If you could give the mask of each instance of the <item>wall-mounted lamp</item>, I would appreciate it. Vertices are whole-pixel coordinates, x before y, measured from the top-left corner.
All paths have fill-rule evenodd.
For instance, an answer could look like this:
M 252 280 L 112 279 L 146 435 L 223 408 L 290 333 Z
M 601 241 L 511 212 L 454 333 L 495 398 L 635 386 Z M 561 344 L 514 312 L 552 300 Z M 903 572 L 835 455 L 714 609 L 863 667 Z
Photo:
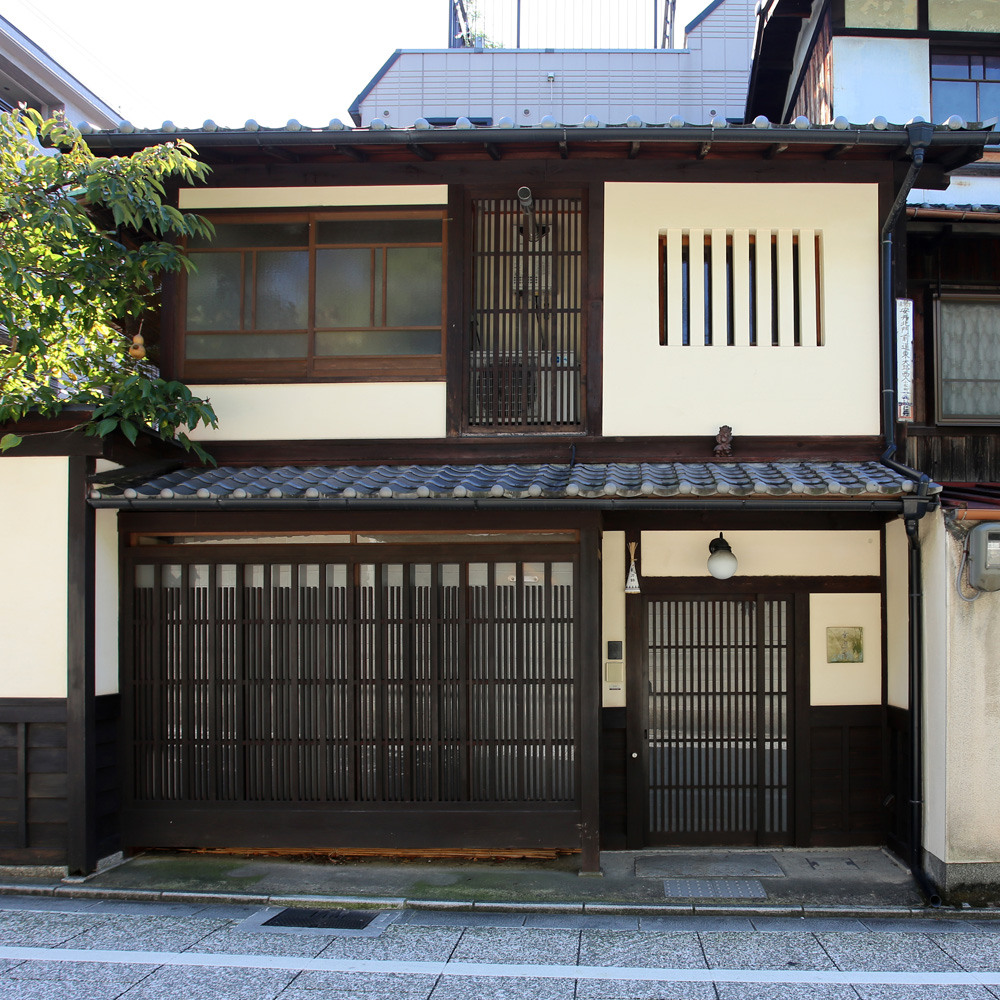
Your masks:
M 710 553 L 707 563 L 707 568 L 710 574 L 716 579 L 723 580 L 731 578 L 735 573 L 738 567 L 738 561 L 732 551 L 731 547 L 720 531 L 719 538 L 710 540 L 709 549 Z
M 628 547 L 630 558 L 630 566 L 625 585 L 625 593 L 634 595 L 640 593 L 640 589 L 637 571 L 635 561 L 635 553 L 637 546 L 637 542 L 629 542 Z

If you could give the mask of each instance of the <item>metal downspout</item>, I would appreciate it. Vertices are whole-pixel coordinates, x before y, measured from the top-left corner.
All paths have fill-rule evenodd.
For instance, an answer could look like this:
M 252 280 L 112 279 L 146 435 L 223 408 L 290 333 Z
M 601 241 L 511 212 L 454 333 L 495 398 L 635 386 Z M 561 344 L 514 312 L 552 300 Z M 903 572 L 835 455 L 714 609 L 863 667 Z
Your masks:
M 910 713 L 910 749 L 911 765 L 909 806 L 910 832 L 910 868 L 920 890 L 931 906 L 941 906 L 940 896 L 924 869 L 922 839 L 923 811 L 922 720 L 923 691 L 922 676 L 922 638 L 923 622 L 922 561 L 919 537 L 919 521 L 928 510 L 927 493 L 930 477 L 896 460 L 897 444 L 895 435 L 896 413 L 895 368 L 896 333 L 893 270 L 893 230 L 905 206 L 906 199 L 915 182 L 934 134 L 934 124 L 920 122 L 907 126 L 912 154 L 911 164 L 881 231 L 882 377 L 882 412 L 885 449 L 881 457 L 882 463 L 918 482 L 917 495 L 904 513 L 904 522 L 909 545 L 908 574 L 909 609 L 909 672 L 908 698 Z

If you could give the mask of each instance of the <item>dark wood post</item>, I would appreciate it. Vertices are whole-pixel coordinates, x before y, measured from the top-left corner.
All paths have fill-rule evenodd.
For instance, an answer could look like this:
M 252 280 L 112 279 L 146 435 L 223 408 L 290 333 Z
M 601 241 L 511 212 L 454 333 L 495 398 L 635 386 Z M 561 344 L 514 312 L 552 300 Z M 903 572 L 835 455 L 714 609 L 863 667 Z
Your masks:
M 599 558 L 600 531 L 594 527 L 581 530 L 580 587 L 581 599 L 579 605 L 581 618 L 579 667 L 580 703 L 581 707 L 578 750 L 580 758 L 579 777 L 580 782 L 582 873 L 600 873 L 600 797 L 601 645 L 601 574 Z
M 96 741 L 94 647 L 95 564 L 94 559 L 95 514 L 87 502 L 87 477 L 91 460 L 83 456 L 72 456 L 68 458 L 67 629 L 67 785 L 68 825 L 67 866 L 70 874 L 86 874 L 94 870 L 97 864 L 96 807 Z

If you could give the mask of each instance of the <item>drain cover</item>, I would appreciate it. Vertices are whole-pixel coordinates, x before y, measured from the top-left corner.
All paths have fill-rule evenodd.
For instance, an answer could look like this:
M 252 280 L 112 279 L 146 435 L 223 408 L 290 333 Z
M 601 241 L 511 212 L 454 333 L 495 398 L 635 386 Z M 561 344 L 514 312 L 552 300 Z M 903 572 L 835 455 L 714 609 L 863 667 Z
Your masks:
M 363 930 L 378 916 L 375 912 L 355 910 L 287 908 L 264 922 L 261 926 L 312 928 L 350 930 Z
M 766 898 L 767 895 L 760 880 L 744 878 L 672 878 L 664 880 L 665 897 L 673 899 L 757 899 Z

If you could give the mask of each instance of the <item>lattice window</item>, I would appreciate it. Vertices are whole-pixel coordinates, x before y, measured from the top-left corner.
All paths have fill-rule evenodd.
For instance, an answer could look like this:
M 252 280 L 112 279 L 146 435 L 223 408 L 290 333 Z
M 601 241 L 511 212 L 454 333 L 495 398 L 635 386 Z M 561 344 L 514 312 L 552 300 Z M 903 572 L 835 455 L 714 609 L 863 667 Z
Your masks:
M 665 231 L 660 238 L 660 343 L 666 346 L 794 346 L 823 346 L 821 234 L 817 230 L 678 229 Z

